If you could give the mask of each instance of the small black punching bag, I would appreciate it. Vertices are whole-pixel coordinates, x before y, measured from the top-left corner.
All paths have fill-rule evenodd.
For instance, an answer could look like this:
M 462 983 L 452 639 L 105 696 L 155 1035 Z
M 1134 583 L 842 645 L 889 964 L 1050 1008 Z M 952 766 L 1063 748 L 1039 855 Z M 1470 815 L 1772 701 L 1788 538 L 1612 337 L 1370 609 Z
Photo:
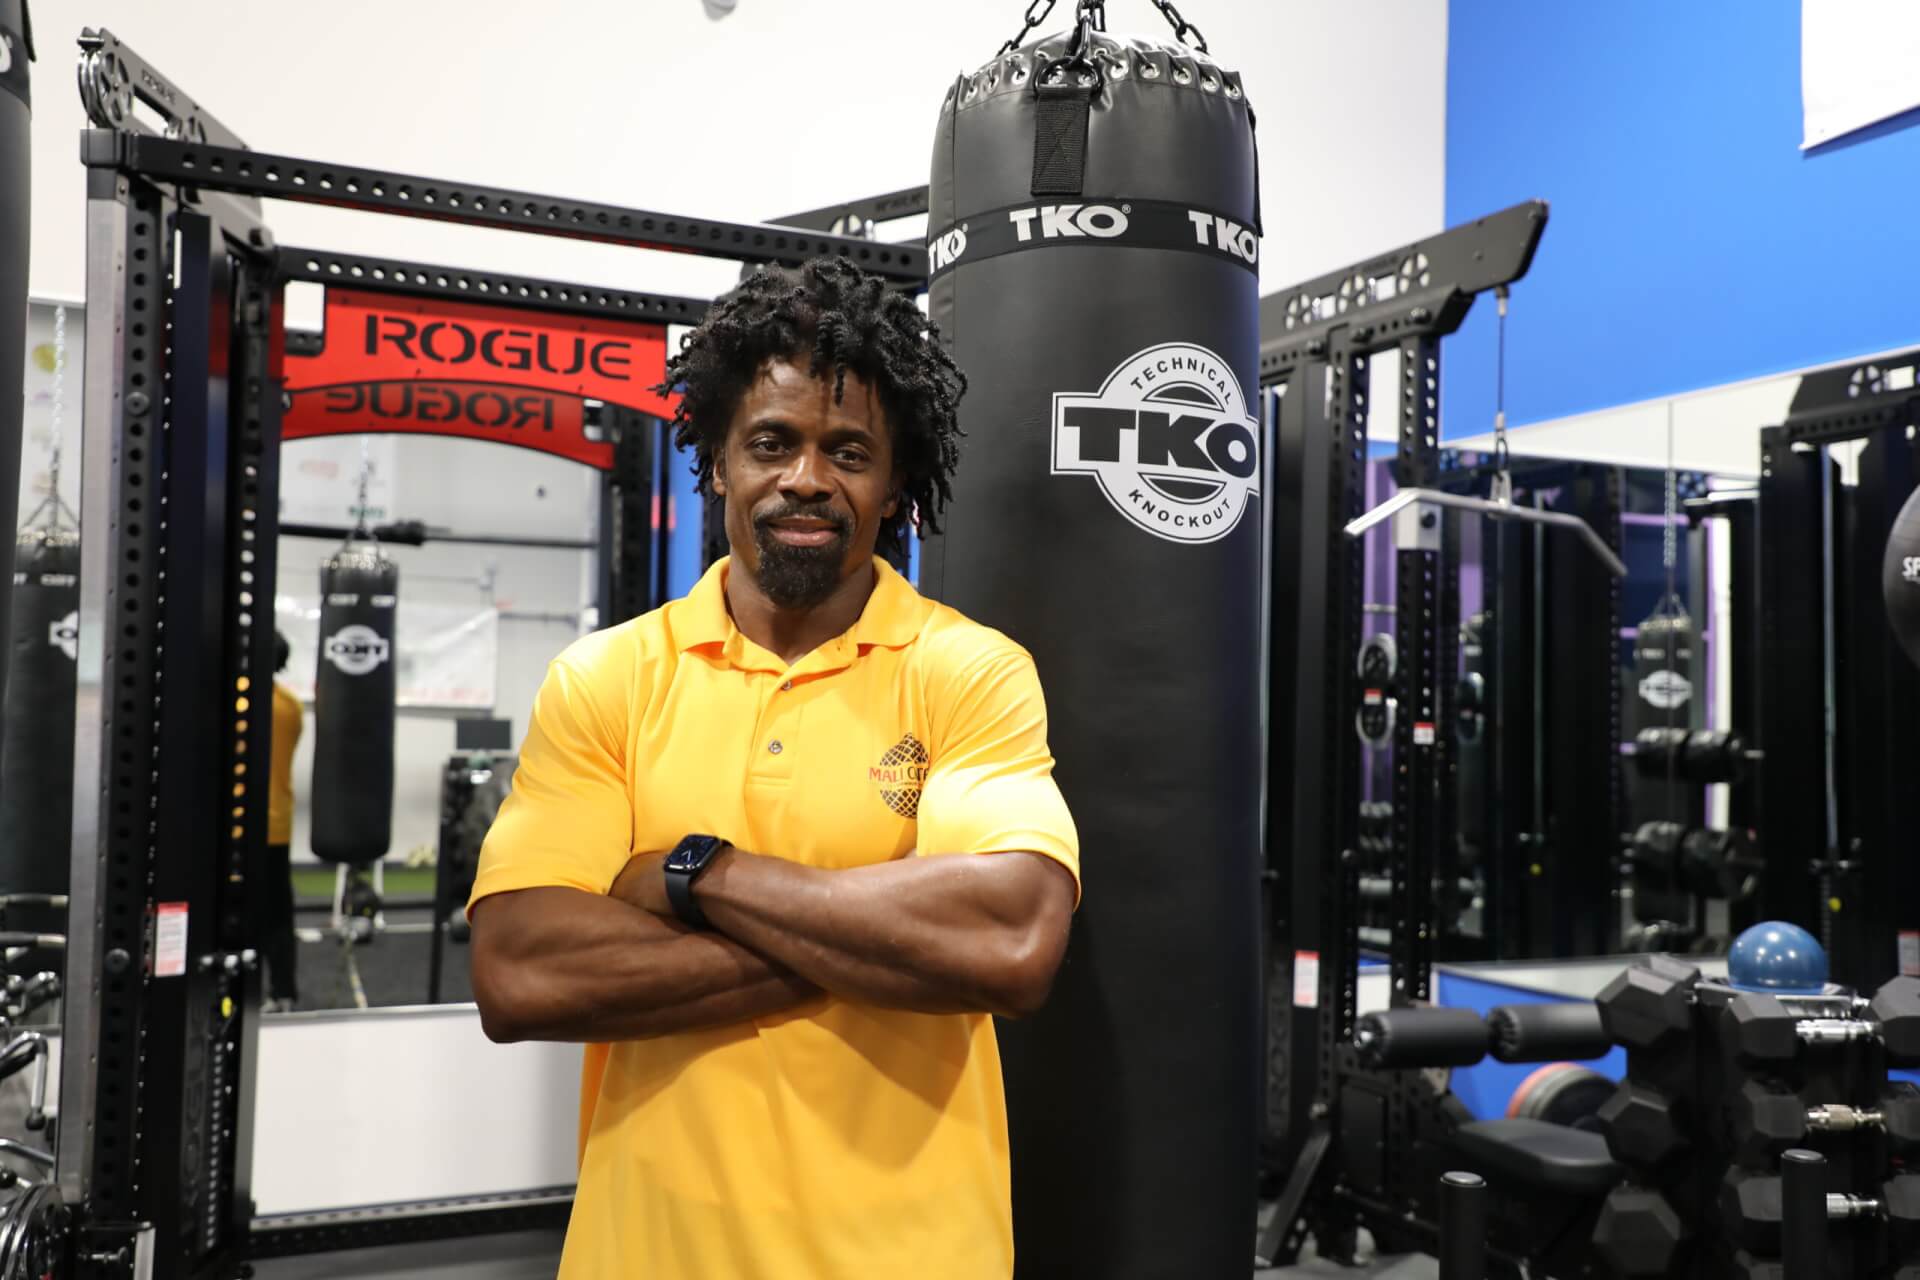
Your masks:
M 76 679 L 79 539 L 71 527 L 22 530 L 14 554 L 8 681 L 5 692 L 4 738 L 0 745 L 0 893 L 67 894 L 70 874 Z M 15 908 L 7 912 L 6 928 L 64 933 L 65 912 L 51 909 Z
M 1259 227 L 1253 121 L 1238 76 L 1186 46 L 1084 30 L 1002 55 L 954 84 L 940 113 L 930 187 L 930 313 L 971 384 L 959 414 L 968 436 L 943 534 L 928 543 L 921 574 L 927 592 L 1029 648 L 1045 688 L 1058 778 L 1086 849 L 1086 888 L 1066 960 L 1042 1015 L 999 1027 L 1009 1111 L 1017 1269 L 1022 1278 L 1243 1276 L 1251 1249 L 1260 1102 L 1260 425 L 1257 409 Z
M 315 739 L 311 802 L 311 847 L 320 860 L 360 866 L 380 860 L 389 850 L 394 784 L 394 746 L 397 684 L 395 647 L 398 568 L 372 544 L 353 542 L 322 565 L 319 655 L 314 707 Z

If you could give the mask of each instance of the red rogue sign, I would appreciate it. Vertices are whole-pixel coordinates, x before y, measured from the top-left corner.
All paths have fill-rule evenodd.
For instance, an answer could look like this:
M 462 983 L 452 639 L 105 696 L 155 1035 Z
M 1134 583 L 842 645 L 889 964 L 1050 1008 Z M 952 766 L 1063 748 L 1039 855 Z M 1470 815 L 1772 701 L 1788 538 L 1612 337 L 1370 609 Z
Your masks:
M 490 304 L 382 295 L 329 287 L 326 300 L 325 347 L 312 357 L 288 353 L 284 368 L 291 404 L 282 424 L 284 438 L 367 432 L 423 433 L 488 439 L 549 452 L 603 468 L 611 465 L 611 444 L 586 438 L 584 400 L 596 400 L 670 417 L 673 403 L 650 389 L 664 380 L 665 328 L 661 325 L 607 318 L 571 317 Z

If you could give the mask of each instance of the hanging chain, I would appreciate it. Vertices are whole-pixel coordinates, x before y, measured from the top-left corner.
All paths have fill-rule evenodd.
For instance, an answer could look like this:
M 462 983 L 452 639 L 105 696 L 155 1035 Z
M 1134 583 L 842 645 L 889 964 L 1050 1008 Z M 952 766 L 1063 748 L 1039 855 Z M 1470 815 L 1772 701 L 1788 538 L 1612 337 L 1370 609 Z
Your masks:
M 54 321 L 54 380 L 50 421 L 49 492 L 52 513 L 51 526 L 58 529 L 65 505 L 60 489 L 64 442 L 64 410 L 67 343 L 66 339 L 67 311 L 66 306 L 56 306 Z
M 374 468 L 369 437 L 363 434 L 360 439 L 361 449 L 361 466 L 358 481 L 358 497 L 354 537 L 372 538 L 368 522 L 370 483 Z
M 1173 28 L 1175 40 L 1203 53 L 1209 52 L 1206 40 L 1197 27 L 1185 20 L 1171 0 L 1152 0 L 1155 5 Z M 1190 41 L 1189 34 L 1193 37 Z
M 1670 398 L 1667 405 L 1666 428 L 1667 457 L 1664 481 L 1663 556 L 1666 593 L 1659 610 L 1674 616 L 1683 616 L 1686 612 L 1677 594 L 1677 477 L 1674 459 L 1674 412 L 1673 403 Z
M 1496 472 L 1493 478 L 1491 497 L 1495 502 L 1511 502 L 1511 483 L 1510 460 L 1504 403 L 1505 381 L 1506 330 L 1508 311 L 1508 291 L 1505 285 L 1496 287 L 1497 321 L 1497 343 L 1494 433 L 1494 453 Z
M 1025 15 L 1024 24 L 1016 36 L 1008 40 L 996 53 L 996 58 L 1015 51 L 1022 45 L 1029 34 L 1048 18 L 1058 0 L 1030 0 Z
M 1207 41 L 1198 28 L 1186 20 L 1171 0 L 1151 0 L 1174 30 L 1175 40 L 1203 53 L 1209 52 Z M 1048 19 L 1058 0 L 1029 0 L 1023 27 L 997 51 L 996 57 L 1016 51 L 1024 42 L 1029 34 Z M 1105 0 L 1079 0 L 1079 19 L 1093 30 L 1106 31 Z

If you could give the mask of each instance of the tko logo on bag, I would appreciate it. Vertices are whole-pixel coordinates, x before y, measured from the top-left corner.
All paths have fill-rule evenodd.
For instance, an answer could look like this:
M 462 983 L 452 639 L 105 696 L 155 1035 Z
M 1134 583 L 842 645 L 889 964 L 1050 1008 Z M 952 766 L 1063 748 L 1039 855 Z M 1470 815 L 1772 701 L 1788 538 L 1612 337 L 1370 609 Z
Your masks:
M 352 676 L 362 676 L 370 673 L 389 660 L 391 653 L 390 642 L 369 627 L 361 624 L 352 624 L 342 628 L 326 640 L 323 647 L 324 658 L 345 674 Z
M 67 659 L 77 661 L 77 650 L 78 632 L 77 610 L 71 612 L 63 618 L 49 624 L 49 644 L 60 651 Z
M 1690 681 L 1676 672 L 1661 670 L 1650 673 L 1638 685 L 1640 697 L 1651 706 L 1664 710 L 1672 710 L 1685 705 L 1690 698 L 1692 690 Z
M 1910 556 L 1904 558 L 1902 575 L 1904 579 L 1911 583 L 1920 584 L 1920 556 Z
M 1174 543 L 1208 543 L 1224 537 L 1236 527 L 1249 502 L 1259 494 L 1258 423 L 1246 412 L 1238 380 L 1226 360 L 1194 344 L 1170 343 L 1142 350 L 1119 365 L 1096 393 L 1056 393 L 1053 398 L 1053 475 L 1092 475 L 1111 505 L 1139 528 Z
M 966 224 L 962 224 L 935 239 L 929 245 L 930 271 L 940 271 L 952 266 L 965 253 L 967 246 Z
M 1088 237 L 1110 239 L 1124 234 L 1128 228 L 1128 206 L 1066 204 L 1041 206 L 1010 211 L 1007 216 L 1015 228 L 1018 241 L 1024 243 L 1034 239 L 1036 223 L 1042 240 Z
M 1209 245 L 1251 265 L 1258 263 L 1259 240 L 1254 232 L 1226 218 L 1200 210 L 1190 210 L 1187 215 L 1194 228 L 1196 243 L 1202 246 Z

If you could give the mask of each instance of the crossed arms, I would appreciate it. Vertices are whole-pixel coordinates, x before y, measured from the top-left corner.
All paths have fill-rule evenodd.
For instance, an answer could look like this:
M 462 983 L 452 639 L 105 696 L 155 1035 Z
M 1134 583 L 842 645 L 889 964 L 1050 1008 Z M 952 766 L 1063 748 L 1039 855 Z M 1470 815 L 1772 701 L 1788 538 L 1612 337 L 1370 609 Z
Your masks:
M 484 898 L 474 909 L 472 977 L 484 1029 L 493 1041 L 550 1040 L 599 1042 L 650 1037 L 769 1016 L 826 994 L 872 1005 L 930 1013 L 983 1012 L 1022 1017 L 1043 1005 L 1064 951 L 1076 893 L 1072 875 L 1053 859 L 1033 852 L 918 857 L 832 871 L 728 847 L 698 881 L 694 891 L 713 930 L 694 932 L 674 918 L 665 896 L 661 852 L 632 856 L 605 896 L 565 887 L 530 888 Z

